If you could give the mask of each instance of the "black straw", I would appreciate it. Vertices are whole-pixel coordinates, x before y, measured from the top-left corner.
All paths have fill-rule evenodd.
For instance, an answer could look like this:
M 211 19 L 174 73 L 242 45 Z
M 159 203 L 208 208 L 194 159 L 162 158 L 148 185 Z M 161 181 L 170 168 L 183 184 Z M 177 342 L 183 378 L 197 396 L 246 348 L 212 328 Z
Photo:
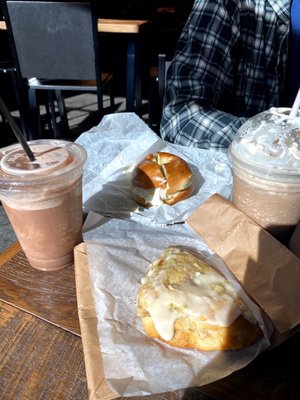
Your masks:
M 15 121 L 12 117 L 8 109 L 3 101 L 1 97 L 0 98 L 0 108 L 1 112 L 10 126 L 17 139 L 22 146 L 24 150 L 30 161 L 34 161 L 35 157 L 33 153 L 28 144 L 23 136 L 23 135 Z

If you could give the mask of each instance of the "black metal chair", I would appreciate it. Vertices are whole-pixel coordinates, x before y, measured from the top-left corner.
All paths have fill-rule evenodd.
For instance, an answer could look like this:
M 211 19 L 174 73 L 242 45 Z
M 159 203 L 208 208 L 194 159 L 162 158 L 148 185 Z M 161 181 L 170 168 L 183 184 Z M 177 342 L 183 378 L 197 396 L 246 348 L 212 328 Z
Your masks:
M 151 89 L 151 92 L 149 96 L 149 126 L 156 131 L 157 134 L 159 134 L 160 123 L 162 115 L 163 105 L 165 90 L 167 71 L 171 62 L 167 60 L 167 55 L 163 53 L 158 55 L 158 62 L 157 67 L 153 67 L 153 71 L 150 71 L 151 78 L 155 80 L 155 90 Z
M 7 35 L 7 32 L 4 30 L 0 30 L 0 41 L 1 45 L 0 50 L 0 96 L 6 99 L 11 107 L 19 113 L 19 124 L 22 131 L 25 136 L 26 134 L 26 120 L 27 122 L 26 114 L 26 110 L 24 106 L 24 88 L 18 78 L 16 67 L 14 65 Z M 9 142 L 9 138 L 4 138 L 2 134 L 1 141 L 2 145 L 8 140 Z M 5 124 L 6 122 L 5 118 L 0 112 L 2 123 Z M 0 19 L 2 19 L 2 10 L 0 7 Z
M 46 91 L 53 127 L 54 137 L 58 136 L 57 121 L 54 101 L 56 100 L 61 121 L 64 122 L 64 129 L 68 129 L 67 119 L 63 95 L 63 91 L 75 91 L 96 92 L 99 116 L 99 121 L 105 112 L 103 104 L 103 89 L 105 85 L 112 84 L 112 74 L 102 72 L 100 66 L 100 54 L 97 27 L 97 17 L 94 11 L 94 1 L 88 1 L 82 2 L 66 1 L 1 0 L 3 12 L 9 35 L 15 64 L 22 78 L 26 80 L 29 92 L 30 130 L 28 134 L 29 139 L 40 137 L 39 102 L 38 92 Z M 114 108 L 114 100 L 112 90 L 110 96 L 110 113 Z

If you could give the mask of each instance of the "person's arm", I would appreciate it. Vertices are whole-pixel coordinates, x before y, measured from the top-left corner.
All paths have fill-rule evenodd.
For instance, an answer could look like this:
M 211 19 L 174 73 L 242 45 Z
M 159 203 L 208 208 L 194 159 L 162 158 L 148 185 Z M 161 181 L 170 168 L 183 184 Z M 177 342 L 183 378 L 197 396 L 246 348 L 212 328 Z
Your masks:
M 164 139 L 179 144 L 205 148 L 224 148 L 228 147 L 239 127 L 245 122 L 247 118 L 239 118 L 229 111 L 237 107 L 231 103 L 235 97 L 235 65 L 239 56 L 237 48 L 240 34 L 236 22 L 239 18 L 239 12 L 235 1 L 225 0 L 195 0 L 192 12 L 179 40 L 176 53 L 168 71 L 164 108 L 161 124 L 161 134 Z

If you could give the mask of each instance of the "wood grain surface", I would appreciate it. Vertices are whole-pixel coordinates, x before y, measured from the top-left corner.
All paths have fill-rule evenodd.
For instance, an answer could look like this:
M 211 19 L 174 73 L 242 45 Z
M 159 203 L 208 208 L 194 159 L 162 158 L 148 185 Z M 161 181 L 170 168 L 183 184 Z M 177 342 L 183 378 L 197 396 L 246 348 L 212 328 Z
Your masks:
M 137 34 L 140 32 L 141 28 L 148 24 L 150 22 L 147 20 L 132 20 L 120 19 L 122 20 L 114 19 L 98 19 L 98 23 L 97 24 L 98 28 L 98 32 L 107 33 L 125 33 Z
M 34 269 L 29 264 L 24 254 L 16 244 L 5 252 L 0 259 L 0 300 L 1 300 L 31 314 L 80 336 L 80 329 L 77 310 L 77 305 L 74 270 L 73 266 L 59 271 L 51 272 L 45 272 Z
M 8 261 L 18 253 L 21 249 L 19 242 L 16 242 L 0 254 L 0 267 L 5 263 Z
M 7 400 L 33 400 L 37 399 L 50 400 L 62 399 L 67 400 L 82 400 L 87 398 L 87 388 L 81 338 L 65 330 L 59 328 L 5 303 L 0 300 L 0 398 Z
M 108 19 L 98 19 L 98 31 L 104 33 L 128 33 L 135 34 L 139 33 L 141 28 L 149 22 L 148 20 L 128 20 Z M 0 30 L 6 30 L 6 25 L 5 21 L 0 21 Z
M 82 343 L 79 333 L 74 275 L 73 268 L 47 273 L 35 270 L 30 267 L 23 253 L 16 244 L 0 256 L 0 400 L 33 400 L 37 399 L 50 400 L 83 400 L 88 398 Z M 201 387 L 184 389 L 172 392 L 143 397 L 130 397 L 131 400 L 236 400 L 300 400 L 299 372 L 300 368 L 300 331 L 276 348 L 264 352 L 246 367 L 221 380 Z

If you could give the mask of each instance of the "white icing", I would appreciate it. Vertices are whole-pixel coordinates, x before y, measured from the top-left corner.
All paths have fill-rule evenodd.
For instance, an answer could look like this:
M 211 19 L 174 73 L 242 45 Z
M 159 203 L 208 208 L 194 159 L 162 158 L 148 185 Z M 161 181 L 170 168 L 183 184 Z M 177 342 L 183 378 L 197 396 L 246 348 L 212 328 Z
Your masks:
M 206 323 L 213 325 L 224 326 L 229 326 L 234 322 L 237 317 L 243 313 L 247 319 L 251 319 L 250 314 L 239 300 L 239 297 L 229 281 L 213 268 L 209 268 L 209 271 L 195 272 L 193 276 L 188 273 L 183 281 L 175 285 L 166 285 L 167 272 L 165 269 L 157 270 L 154 268 L 158 261 L 149 266 L 148 275 L 142 281 L 143 284 L 149 285 L 144 292 L 144 298 L 149 313 L 160 336 L 165 340 L 171 340 L 174 334 L 174 323 L 180 316 L 193 317 L 204 317 Z M 164 259 L 166 263 L 175 255 L 171 254 Z

